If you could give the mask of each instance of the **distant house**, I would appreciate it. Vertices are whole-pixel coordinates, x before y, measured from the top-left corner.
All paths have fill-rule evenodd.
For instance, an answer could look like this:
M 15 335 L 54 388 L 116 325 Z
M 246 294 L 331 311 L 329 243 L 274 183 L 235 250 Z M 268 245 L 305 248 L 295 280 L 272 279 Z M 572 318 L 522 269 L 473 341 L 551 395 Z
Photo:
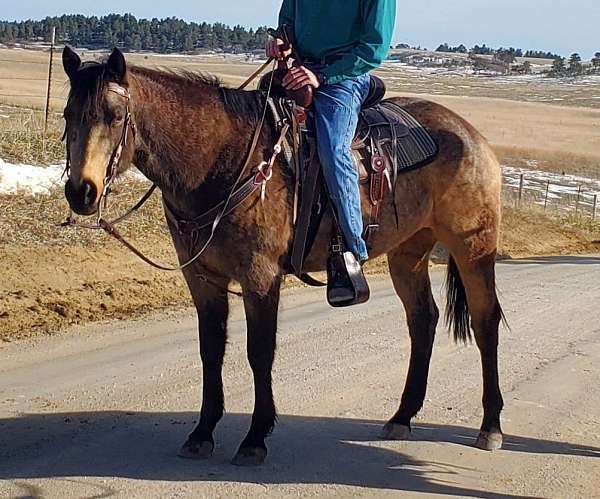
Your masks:
M 473 52 L 471 52 L 468 59 L 473 68 L 476 73 L 491 74 L 498 74 L 503 75 L 510 74 L 510 64 L 493 57 L 478 55 Z
M 515 75 L 530 75 L 532 72 L 532 68 L 531 64 L 527 61 L 526 61 L 522 64 L 514 64 L 510 66 L 510 74 Z

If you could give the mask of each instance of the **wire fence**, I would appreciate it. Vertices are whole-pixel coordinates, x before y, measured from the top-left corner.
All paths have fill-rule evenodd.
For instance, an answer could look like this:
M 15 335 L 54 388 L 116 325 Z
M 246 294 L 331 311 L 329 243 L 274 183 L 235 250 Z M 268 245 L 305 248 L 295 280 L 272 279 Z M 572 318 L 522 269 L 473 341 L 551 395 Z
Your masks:
M 45 108 L 45 117 L 44 127 L 46 131 L 48 124 L 48 116 L 52 108 L 58 108 L 66 96 L 66 77 L 62 75 L 60 58 L 55 58 L 54 32 L 53 30 L 49 53 L 45 51 L 29 52 L 16 51 L 15 57 L 10 57 L 11 53 L 3 51 L 0 61 L 0 103 L 11 102 L 15 104 L 37 108 Z
M 526 170 L 503 166 L 503 184 L 505 199 L 514 206 L 518 208 L 526 208 L 535 207 L 541 209 L 550 215 L 573 215 L 590 218 L 594 220 L 600 220 L 600 179 L 591 172 L 591 177 L 587 177 L 535 170 Z

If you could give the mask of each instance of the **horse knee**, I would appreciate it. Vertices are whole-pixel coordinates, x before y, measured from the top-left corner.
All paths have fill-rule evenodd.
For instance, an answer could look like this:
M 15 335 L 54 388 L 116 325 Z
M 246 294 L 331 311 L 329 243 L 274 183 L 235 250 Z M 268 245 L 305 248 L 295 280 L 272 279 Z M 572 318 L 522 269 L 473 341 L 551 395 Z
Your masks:
M 439 321 L 440 315 L 439 310 L 432 296 L 429 296 L 429 304 L 411 309 L 411 310 L 407 317 L 411 339 L 418 341 L 426 338 L 429 342 L 433 342 L 437 325 Z

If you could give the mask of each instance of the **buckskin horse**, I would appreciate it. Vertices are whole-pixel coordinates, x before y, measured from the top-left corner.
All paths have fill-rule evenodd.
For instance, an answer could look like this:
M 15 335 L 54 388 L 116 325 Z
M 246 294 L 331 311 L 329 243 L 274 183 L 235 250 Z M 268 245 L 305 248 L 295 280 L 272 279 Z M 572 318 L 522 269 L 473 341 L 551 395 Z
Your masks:
M 429 255 L 437 241 L 449 249 L 446 317 L 457 341 L 467 341 L 473 332 L 480 352 L 483 372 L 483 419 L 476 446 L 490 451 L 502 447 L 500 418 L 503 402 L 499 386 L 497 361 L 498 331 L 502 315 L 495 284 L 495 263 L 501 215 L 501 174 L 499 164 L 484 137 L 458 115 L 436 103 L 414 98 L 395 98 L 396 102 L 421 122 L 439 144 L 439 154 L 434 163 L 396 178 L 395 199 L 388 195 L 381 210 L 381 228 L 373 238 L 372 256 L 387 255 L 394 288 L 405 308 L 411 341 L 411 355 L 406 383 L 398 411 L 383 428 L 382 439 L 408 439 L 411 421 L 423 404 L 439 312 L 432 293 L 428 267 Z M 83 62 L 68 46 L 63 53 L 63 64 L 71 86 L 65 113 L 69 176 L 64 190 L 72 211 L 88 216 L 97 210 L 103 194 L 109 164 L 116 163 L 115 177 L 132 164 L 161 189 L 165 205 L 181 220 L 192 220 L 222 202 L 246 165 L 254 169 L 270 159 L 279 136 L 273 119 L 268 116 L 260 133 L 255 133 L 266 103 L 265 92 L 227 89 L 214 77 L 186 72 L 175 73 L 127 65 L 123 54 L 115 48 L 105 62 Z M 224 411 L 222 370 L 229 310 L 228 287 L 234 281 L 241 285 L 247 324 L 247 352 L 254 379 L 255 404 L 250 427 L 233 461 L 236 465 L 262 464 L 267 454 L 265 439 L 275 426 L 276 413 L 272 391 L 272 365 L 274 360 L 280 290 L 293 236 L 294 169 L 281 158 L 276 159 L 264 201 L 257 191 L 221 220 L 201 255 L 183 270 L 197 311 L 203 376 L 203 397 L 199 422 L 179 452 L 183 458 L 209 458 L 214 448 L 213 432 Z M 210 226 L 193 235 L 179 230 L 172 217 L 166 217 L 180 262 L 186 262 L 196 255 L 211 231 Z M 325 219 L 306 263 L 306 271 L 324 270 L 332 222 L 330 217 Z M 368 208 L 367 192 L 363 192 L 364 209 Z

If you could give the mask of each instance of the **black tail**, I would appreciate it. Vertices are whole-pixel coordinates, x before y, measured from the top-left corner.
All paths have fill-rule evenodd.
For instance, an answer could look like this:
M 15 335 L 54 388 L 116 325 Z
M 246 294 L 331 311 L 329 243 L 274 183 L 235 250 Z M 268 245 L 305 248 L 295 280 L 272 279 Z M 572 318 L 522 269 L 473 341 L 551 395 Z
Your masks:
M 465 343 L 472 340 L 470 325 L 470 317 L 469 310 L 465 288 L 458 270 L 455 260 L 450 255 L 448 265 L 446 287 L 447 299 L 445 315 L 446 322 L 448 327 L 453 329 L 454 341 Z

